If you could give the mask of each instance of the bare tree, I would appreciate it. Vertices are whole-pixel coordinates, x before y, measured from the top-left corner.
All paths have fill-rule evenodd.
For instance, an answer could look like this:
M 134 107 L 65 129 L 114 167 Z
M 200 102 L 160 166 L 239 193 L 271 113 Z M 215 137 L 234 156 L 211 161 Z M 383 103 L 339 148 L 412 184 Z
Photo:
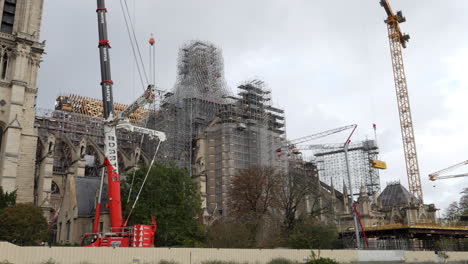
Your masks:
M 229 214 L 236 217 L 257 218 L 261 217 L 277 209 L 279 204 L 278 199 L 278 192 L 280 185 L 279 175 L 273 168 L 267 167 L 255 167 L 241 170 L 232 178 L 231 186 L 228 192 L 229 198 L 228 204 Z
M 249 236 L 247 241 L 256 247 L 270 247 L 275 245 L 271 242 L 278 240 L 275 238 L 279 236 L 281 219 L 280 206 L 278 194 L 280 189 L 280 176 L 275 169 L 268 167 L 255 167 L 241 170 L 233 177 L 231 186 L 228 192 L 229 198 L 227 205 L 230 224 L 237 223 L 247 228 Z
M 450 204 L 446 210 L 445 214 L 445 218 L 453 220 L 454 218 L 455 217 L 460 214 L 461 210 L 461 208 L 459 206 L 458 202 L 455 201 Z
M 460 210 L 461 208 L 461 213 L 463 213 L 468 214 L 468 188 L 464 188 L 462 192 L 461 191 L 462 197 L 460 199 L 459 204 Z
M 296 163 L 291 163 L 288 173 L 282 176 L 282 182 L 279 197 L 282 211 L 284 215 L 283 225 L 284 231 L 289 231 L 293 230 L 297 221 L 297 217 L 300 213 L 306 214 L 313 217 L 319 217 L 333 210 L 331 203 L 330 198 L 325 195 L 327 193 L 323 188 L 318 178 L 316 167 L 310 163 L 306 164 L 302 162 L 298 162 Z M 308 204 L 308 208 L 306 208 L 306 204 Z

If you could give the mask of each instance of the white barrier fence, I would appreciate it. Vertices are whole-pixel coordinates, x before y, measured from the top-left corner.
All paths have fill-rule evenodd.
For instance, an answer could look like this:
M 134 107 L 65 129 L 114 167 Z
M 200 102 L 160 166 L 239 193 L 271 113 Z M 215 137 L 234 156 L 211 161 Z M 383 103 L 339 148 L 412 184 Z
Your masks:
M 302 263 L 306 261 L 311 255 L 311 250 L 273 249 L 227 249 L 195 248 L 91 248 L 69 247 L 21 247 L 5 242 L 0 242 L 0 263 L 5 260 L 15 264 L 40 264 L 52 259 L 57 264 L 158 264 L 161 260 L 174 261 L 181 264 L 201 264 L 206 261 L 214 260 L 223 261 L 232 261 L 240 263 L 265 264 L 274 258 L 284 258 Z M 446 263 L 468 263 L 468 252 L 446 252 L 442 254 L 437 254 L 432 251 L 397 251 L 391 250 L 387 251 L 377 250 L 313 250 L 322 257 L 332 258 L 341 263 Z

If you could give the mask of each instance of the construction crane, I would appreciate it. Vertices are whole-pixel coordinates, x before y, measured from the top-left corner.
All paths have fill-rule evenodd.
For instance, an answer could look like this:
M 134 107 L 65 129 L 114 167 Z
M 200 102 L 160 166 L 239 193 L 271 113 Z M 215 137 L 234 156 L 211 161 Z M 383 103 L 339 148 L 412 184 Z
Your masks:
M 310 135 L 292 140 L 288 141 L 289 145 L 286 145 L 291 153 L 296 155 L 301 153 L 299 149 L 307 150 L 322 149 L 341 149 L 345 152 L 346 169 L 348 181 L 351 202 L 350 205 L 350 211 L 352 214 L 354 222 L 356 243 L 357 248 L 361 248 L 361 243 L 360 232 L 362 232 L 364 236 L 366 245 L 368 243 L 362 223 L 358 212 L 356 208 L 353 209 L 354 200 L 353 199 L 352 179 L 350 171 L 350 166 L 348 158 L 348 152 L 351 142 L 351 138 L 357 128 L 357 124 L 354 124 L 333 129 Z M 344 143 L 338 144 L 323 144 L 303 145 L 297 146 L 295 145 L 321 138 L 344 131 L 348 130 L 352 129 L 349 135 Z M 277 150 L 281 151 L 281 147 Z
M 122 216 L 120 185 L 120 176 L 118 171 L 117 150 L 118 152 L 117 142 L 116 129 L 120 128 L 149 135 L 152 138 L 158 138 L 160 143 L 166 140 L 166 135 L 162 132 L 156 131 L 131 125 L 128 118 L 132 113 L 146 104 L 154 102 L 155 96 L 155 89 L 154 85 L 149 85 L 143 95 L 138 98 L 135 102 L 131 104 L 122 112 L 115 117 L 113 103 L 113 96 L 112 92 L 113 84 L 111 77 L 109 48 L 110 48 L 107 31 L 107 26 L 105 0 L 97 0 L 97 7 L 99 42 L 101 74 L 102 81 L 101 82 L 103 99 L 104 133 L 104 155 L 105 153 L 104 165 L 107 173 L 110 220 L 111 232 L 103 233 L 98 233 L 104 176 L 104 169 L 102 174 L 98 200 L 96 205 L 95 216 L 93 226 L 93 233 L 85 234 L 80 245 L 87 247 L 152 247 L 154 244 L 154 235 L 156 231 L 156 220 L 153 218 L 151 225 L 136 225 L 129 227 L 126 226 L 128 219 L 124 222 Z
M 303 143 L 328 136 L 334 134 L 350 129 L 356 129 L 354 128 L 358 126 L 354 124 L 337 128 L 328 130 L 310 135 L 291 140 L 282 145 L 277 149 L 276 148 L 276 152 L 282 152 L 284 148 L 285 149 L 287 150 L 288 154 L 300 154 L 300 151 L 296 148 L 296 144 L 300 144 Z
M 410 38 L 410 36 L 401 32 L 399 24 L 407 21 L 400 10 L 395 14 L 387 0 L 380 0 L 380 4 L 385 10 L 388 16 L 385 22 L 387 25 L 394 78 L 401 130 L 405 157 L 409 188 L 410 192 L 421 202 L 423 202 L 423 197 L 416 147 L 414 132 L 409 99 L 402 52 L 402 47 L 406 48 L 407 43 Z
M 292 140 L 289 141 L 289 144 L 299 144 L 310 141 L 320 138 L 328 136 L 334 134 L 350 129 L 353 129 L 358 126 L 354 124 L 352 125 L 350 125 L 337 128 L 329 130 L 314 134 L 306 136 Z
M 465 165 L 468 165 L 468 160 L 467 160 L 460 163 L 453 165 L 449 167 L 433 173 L 429 174 L 429 178 L 431 181 L 435 181 L 437 180 L 453 178 L 462 177 L 468 177 L 468 173 L 451 175 L 441 176 L 440 174 L 446 173 L 450 171 L 452 171 Z
M 325 150 L 330 151 L 342 151 L 343 149 L 343 144 L 341 143 L 328 143 L 324 144 L 320 144 L 302 145 L 295 146 L 293 154 L 298 154 L 302 153 L 300 151 L 306 150 L 317 151 Z M 370 167 L 383 170 L 388 168 L 387 167 L 386 162 L 379 160 L 375 159 L 371 159 L 373 160 L 370 160 Z M 350 151 L 363 148 L 363 143 L 361 142 L 357 142 L 359 143 L 350 143 L 349 145 L 349 149 Z

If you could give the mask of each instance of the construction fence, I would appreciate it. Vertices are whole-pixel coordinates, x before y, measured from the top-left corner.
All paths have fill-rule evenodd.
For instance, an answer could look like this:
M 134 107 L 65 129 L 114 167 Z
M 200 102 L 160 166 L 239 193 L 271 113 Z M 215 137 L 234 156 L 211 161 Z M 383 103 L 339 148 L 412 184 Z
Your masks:
M 400 238 L 396 238 L 394 239 L 369 239 L 368 244 L 364 244 L 363 247 L 367 250 L 389 250 L 424 251 L 464 251 L 468 252 L 468 239 L 458 239 L 454 238 L 450 239 L 446 238 L 438 239 L 427 240 L 423 240 Z M 345 248 L 356 248 L 356 243 L 354 239 L 347 240 L 343 239 L 342 241 Z
M 267 263 L 273 259 L 282 258 L 303 263 L 310 259 L 312 250 L 272 249 L 213 249 L 191 248 L 90 248 L 68 247 L 21 247 L 5 242 L 0 242 L 0 262 L 5 260 L 15 264 L 36 264 L 45 263 L 68 264 L 144 264 L 158 263 L 163 260 L 184 264 L 202 264 L 208 261 L 230 261 L 238 263 Z M 376 251 L 360 250 L 314 250 L 315 255 L 334 259 L 340 263 L 468 263 L 468 252 L 445 252 L 423 251 L 398 251 L 394 250 L 386 251 L 380 250 Z

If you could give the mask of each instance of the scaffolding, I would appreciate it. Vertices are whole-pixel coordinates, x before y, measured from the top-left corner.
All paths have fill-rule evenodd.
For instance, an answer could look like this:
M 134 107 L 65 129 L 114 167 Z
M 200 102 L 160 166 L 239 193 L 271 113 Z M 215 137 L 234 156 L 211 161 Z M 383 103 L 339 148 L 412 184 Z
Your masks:
M 184 99 L 190 99 L 197 98 L 212 102 L 221 103 L 225 102 L 225 96 L 230 95 L 224 76 L 224 63 L 221 51 L 218 47 L 210 43 L 199 41 L 191 41 L 183 46 L 179 51 L 178 68 L 178 73 L 173 96 L 168 99 L 175 104 Z
M 99 117 L 66 111 L 43 109 L 36 109 L 35 126 L 38 130 L 39 137 L 45 139 L 51 134 L 55 135 L 56 141 L 54 148 L 54 161 L 53 170 L 54 174 L 66 174 L 75 161 L 72 152 L 78 147 L 82 139 L 92 140 L 93 144 L 87 144 L 84 155 L 93 156 L 93 164 L 88 164 L 90 168 L 86 168 L 86 173 L 91 173 L 85 176 L 99 176 L 97 169 L 102 164 L 103 160 L 99 158 L 99 152 L 103 150 L 104 142 L 103 119 Z M 141 135 L 118 129 L 117 133 L 119 148 L 119 166 L 125 171 L 122 161 L 122 156 L 126 153 L 132 153 L 136 148 L 141 146 L 142 151 L 146 153 L 152 153 L 155 148 L 154 144 L 141 144 Z
M 168 138 L 159 151 L 159 159 L 176 167 L 186 168 L 192 177 L 200 177 L 201 173 L 205 176 L 208 207 L 210 214 L 216 210 L 222 212 L 226 202 L 226 194 L 231 178 L 237 170 L 254 166 L 272 166 L 283 170 L 287 169 L 287 157 L 282 157 L 275 150 L 285 143 L 285 130 L 284 111 L 271 105 L 271 92 L 263 81 L 257 80 L 248 81 L 238 87 L 238 94 L 234 96 L 227 86 L 224 76 L 223 58 L 220 49 L 209 43 L 198 41 L 192 41 L 182 47 L 179 53 L 177 81 L 172 92 L 166 94 L 157 112 L 148 116 L 148 126 L 157 130 L 165 132 Z
M 263 166 L 273 167 L 278 171 L 285 172 L 288 168 L 288 158 L 275 151 L 285 143 L 285 122 L 283 110 L 272 106 L 271 101 L 271 92 L 266 86 L 264 82 L 259 80 L 251 80 L 239 86 L 237 96 L 230 96 L 231 103 L 223 105 L 217 117 L 206 130 L 207 150 L 206 156 L 207 192 L 207 205 L 209 214 L 215 212 L 223 215 L 227 215 L 227 197 L 231 180 L 238 170 L 254 167 Z
M 350 173 L 353 180 L 353 193 L 360 193 L 360 187 L 365 186 L 367 190 L 368 194 L 379 193 L 380 191 L 380 178 L 378 170 L 370 166 L 372 160 L 375 160 L 378 154 L 378 146 L 374 140 L 366 140 L 353 143 L 349 146 L 348 153 L 350 168 Z M 321 150 L 313 154 L 319 170 L 320 180 L 330 185 L 333 184 L 337 190 L 342 190 L 344 186 L 348 184 L 347 177 L 345 156 L 343 147 L 335 149 Z
M 193 41 L 186 44 L 181 48 L 179 53 L 177 81 L 172 92 L 166 93 L 157 112 L 148 116 L 148 126 L 154 129 L 165 132 L 168 137 L 167 142 L 161 146 L 158 156 L 164 162 L 178 167 L 185 168 L 192 174 L 194 140 L 208 125 L 220 110 L 221 106 L 227 102 L 226 97 L 230 95 L 224 76 L 224 68 L 221 50 L 212 44 L 199 41 Z
M 221 212 L 227 203 L 226 194 L 231 178 L 237 170 L 257 166 L 271 166 L 283 171 L 288 170 L 288 156 L 275 151 L 286 142 L 284 110 L 271 106 L 271 92 L 263 81 L 257 80 L 248 81 L 238 87 L 238 95 L 233 95 L 227 86 L 224 76 L 224 68 L 221 50 L 212 44 L 199 41 L 193 41 L 180 48 L 177 79 L 173 91 L 164 95 L 157 109 L 152 110 L 144 109 L 133 116 L 131 122 L 166 133 L 167 141 L 162 144 L 157 156 L 158 161 L 174 166 L 187 169 L 190 176 L 197 177 L 204 173 L 207 188 L 209 212 L 214 212 L 217 207 Z M 59 97 L 57 109 L 46 114 L 39 114 L 35 124 L 43 130 L 42 135 L 52 132 L 57 135 L 70 137 L 76 145 L 82 136 L 90 137 L 102 148 L 103 142 L 102 103 L 92 98 L 71 95 Z M 140 145 L 141 136 L 127 134 L 123 131 L 118 131 L 119 148 L 131 150 Z M 56 157 L 57 163 L 54 168 L 58 171 L 66 171 L 69 160 Z M 202 171 L 197 171 L 193 164 L 204 163 Z M 153 146 L 146 142 L 140 147 L 144 150 Z M 206 147 L 200 148 L 200 143 Z M 117 107 L 116 112 L 121 108 Z

